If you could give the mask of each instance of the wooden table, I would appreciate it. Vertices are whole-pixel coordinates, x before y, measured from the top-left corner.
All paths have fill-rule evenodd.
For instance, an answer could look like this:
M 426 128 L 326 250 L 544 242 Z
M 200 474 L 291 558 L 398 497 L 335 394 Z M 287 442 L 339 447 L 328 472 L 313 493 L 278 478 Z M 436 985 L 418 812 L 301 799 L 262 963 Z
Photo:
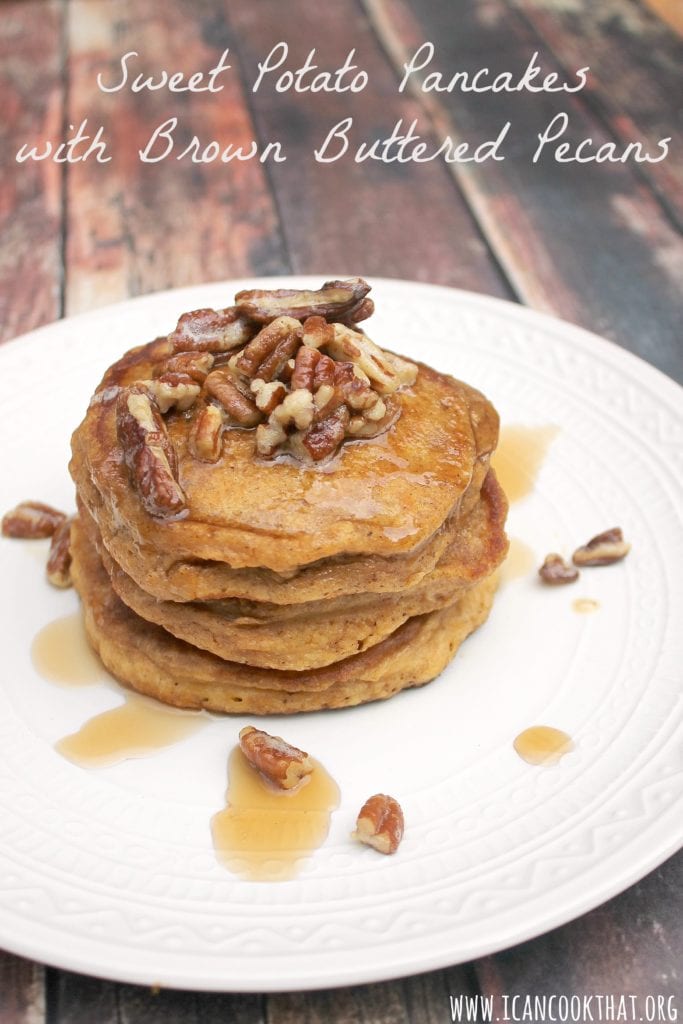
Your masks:
M 0 195 L 2 337 L 6 339 L 68 314 L 150 291 L 223 278 L 296 272 L 398 277 L 461 287 L 527 303 L 603 334 L 679 379 L 683 376 L 683 242 L 683 175 L 679 106 L 683 60 L 680 5 L 670 0 L 530 0 L 145 0 L 1 0 L 0 9 L 3 174 Z M 433 1022 L 450 1020 L 449 994 L 638 994 L 682 997 L 683 856 L 677 855 L 632 889 L 573 923 L 506 952 L 465 965 L 395 982 L 310 994 L 214 995 L 152 990 L 90 979 L 0 953 L 0 1024 L 144 1022 Z M 477 148 L 511 122 L 504 161 L 457 163 L 316 162 L 310 155 L 334 124 L 352 114 L 354 143 L 387 135 L 397 121 L 418 119 L 420 133 L 430 144 L 448 134 Z M 437 47 L 427 72 L 523 71 L 535 51 L 544 74 L 558 72 L 558 81 L 575 82 L 577 68 L 591 66 L 587 87 L 575 93 L 424 92 L 416 75 L 400 93 L 403 65 L 427 39 Z M 315 45 L 320 68 L 339 68 L 351 48 L 371 83 L 361 94 L 275 92 L 273 75 L 254 93 L 257 63 L 282 39 L 290 44 L 286 68 L 296 69 Z M 615 155 L 635 140 L 654 155 L 660 139 L 673 135 L 669 157 L 659 162 L 556 163 L 554 159 L 531 160 L 539 133 L 562 111 L 568 115 L 567 141 L 613 142 Z M 120 56 L 135 49 L 130 71 L 209 71 L 228 47 L 230 70 L 221 74 L 221 93 L 97 89 L 96 75 L 111 89 L 121 78 Z M 23 145 L 65 142 L 85 119 L 92 137 L 101 124 L 110 162 L 15 160 Z M 288 160 L 199 163 L 174 158 L 193 136 L 236 146 L 280 140 Z M 176 116 L 175 151 L 163 162 L 143 164 L 137 155 L 157 126 Z

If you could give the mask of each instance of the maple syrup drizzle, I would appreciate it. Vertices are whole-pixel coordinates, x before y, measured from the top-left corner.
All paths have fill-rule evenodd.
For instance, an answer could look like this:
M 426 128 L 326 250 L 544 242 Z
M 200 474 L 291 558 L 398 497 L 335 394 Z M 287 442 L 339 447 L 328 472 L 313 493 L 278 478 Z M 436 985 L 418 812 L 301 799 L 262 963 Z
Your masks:
M 507 582 L 525 576 L 535 568 L 537 560 L 533 550 L 522 539 L 510 537 L 508 554 L 500 569 L 501 582 Z
M 94 684 L 108 678 L 105 668 L 88 643 L 81 612 L 78 611 L 70 615 L 57 619 L 43 627 L 34 638 L 31 648 L 31 657 L 36 670 L 44 679 L 66 687 L 75 687 Z
M 520 500 L 532 491 L 539 471 L 550 444 L 558 434 L 560 428 L 554 425 L 536 426 L 513 425 L 503 428 L 497 448 L 492 458 L 492 465 L 509 502 L 513 503 Z
M 521 732 L 513 741 L 514 749 L 523 760 L 532 765 L 544 765 L 555 764 L 567 753 L 574 749 L 574 743 L 571 737 L 564 731 L 548 726 L 539 725 L 531 727 Z
M 293 792 L 274 789 L 248 762 L 237 746 L 231 753 L 228 764 L 229 782 L 226 797 L 226 807 L 211 818 L 211 831 L 217 858 L 227 869 L 245 879 L 256 881 L 281 881 L 294 877 L 304 859 L 322 844 L 328 833 L 332 811 L 339 805 L 340 795 L 338 786 L 320 763 L 314 760 L 314 771 L 300 788 Z
M 577 598 L 572 603 L 572 609 L 579 614 L 589 614 L 599 610 L 600 604 L 597 600 L 589 598 Z
M 63 738 L 55 744 L 56 750 L 69 760 L 83 767 L 102 767 L 116 764 L 126 759 L 142 757 L 176 743 L 190 735 L 206 724 L 206 719 L 198 713 L 179 710 L 140 695 L 127 693 L 124 704 L 94 716 L 85 722 L 78 731 Z

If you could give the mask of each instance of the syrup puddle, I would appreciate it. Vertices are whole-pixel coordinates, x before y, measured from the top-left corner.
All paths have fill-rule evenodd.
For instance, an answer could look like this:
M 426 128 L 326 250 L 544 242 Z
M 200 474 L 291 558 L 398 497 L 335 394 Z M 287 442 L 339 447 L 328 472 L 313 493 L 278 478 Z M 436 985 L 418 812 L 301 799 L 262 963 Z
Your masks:
M 500 576 L 503 583 L 525 576 L 536 567 L 536 557 L 531 547 L 520 539 L 512 537 L 510 538 L 508 554 L 500 569 Z
M 515 425 L 503 428 L 497 448 L 491 462 L 510 504 L 520 500 L 532 491 L 539 471 L 551 443 L 559 433 L 560 428 L 554 425 L 534 427 Z
M 564 731 L 548 726 L 533 726 L 521 732 L 513 741 L 514 749 L 523 760 L 532 765 L 544 765 L 555 764 L 567 753 L 574 749 L 574 743 L 571 737 Z
M 55 749 L 70 761 L 83 767 L 102 767 L 116 764 L 126 759 L 142 757 L 180 741 L 205 725 L 205 721 L 199 714 L 172 708 L 136 694 L 126 694 L 124 704 L 99 714 L 86 721 L 77 732 L 66 736 L 55 744 Z
M 589 614 L 599 610 L 600 604 L 597 600 L 589 598 L 577 598 L 572 603 L 572 609 L 579 614 Z
M 31 651 L 31 658 L 36 669 L 43 678 L 60 685 L 78 687 L 102 681 L 108 678 L 106 670 L 88 643 L 81 612 L 80 611 L 53 621 L 40 630 L 33 640 Z
M 96 715 L 85 722 L 78 731 L 55 742 L 55 749 L 69 760 L 83 767 L 101 767 L 116 764 L 126 759 L 146 756 L 184 739 L 206 723 L 206 718 L 198 713 L 172 708 L 138 694 L 123 691 L 124 704 Z M 43 678 L 60 686 L 74 688 L 113 681 L 89 644 L 80 610 L 72 614 L 53 621 L 40 630 L 34 639 L 31 649 L 33 664 Z
M 339 806 L 340 792 L 336 783 L 319 762 L 314 760 L 314 770 L 308 781 L 293 793 L 273 789 L 249 764 L 238 746 L 231 753 L 228 764 L 229 782 L 226 798 L 226 808 L 214 815 L 210 823 L 216 856 L 221 864 L 242 878 L 255 881 L 281 881 L 295 877 L 303 859 L 320 846 L 328 834 L 332 810 Z

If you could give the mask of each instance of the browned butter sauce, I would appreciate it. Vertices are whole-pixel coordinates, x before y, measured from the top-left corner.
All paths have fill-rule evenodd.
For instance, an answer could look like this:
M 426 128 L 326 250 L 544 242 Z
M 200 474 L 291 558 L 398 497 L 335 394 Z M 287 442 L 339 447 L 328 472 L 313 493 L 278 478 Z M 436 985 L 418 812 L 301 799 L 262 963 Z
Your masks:
M 272 788 L 247 761 L 238 746 L 231 753 L 228 764 L 229 780 L 225 808 L 213 816 L 211 823 L 213 842 L 218 860 L 232 872 L 245 879 L 257 881 L 281 881 L 294 877 L 304 858 L 320 846 L 328 834 L 332 811 L 339 805 L 340 793 L 336 783 L 319 762 L 314 761 L 314 771 L 305 783 L 293 793 Z
M 83 767 L 102 767 L 112 765 L 129 758 L 142 757 L 182 740 L 206 723 L 201 713 L 181 711 L 136 694 L 126 693 L 124 704 L 94 716 L 84 723 L 78 731 L 63 738 L 55 744 L 56 750 L 69 760 Z
M 570 736 L 564 731 L 549 726 L 537 725 L 520 732 L 513 742 L 514 749 L 523 760 L 532 765 L 545 765 L 557 763 L 563 755 L 574 749 L 574 743 Z
M 498 446 L 492 458 L 492 465 L 509 502 L 513 503 L 528 495 L 532 490 L 550 444 L 559 433 L 559 427 L 551 424 L 542 426 L 510 425 L 502 429 Z
M 34 666 L 40 675 L 47 680 L 65 686 L 81 686 L 99 682 L 107 678 L 106 670 L 88 643 L 81 612 L 79 611 L 70 615 L 57 619 L 43 627 L 34 638 L 31 649 L 31 655 Z

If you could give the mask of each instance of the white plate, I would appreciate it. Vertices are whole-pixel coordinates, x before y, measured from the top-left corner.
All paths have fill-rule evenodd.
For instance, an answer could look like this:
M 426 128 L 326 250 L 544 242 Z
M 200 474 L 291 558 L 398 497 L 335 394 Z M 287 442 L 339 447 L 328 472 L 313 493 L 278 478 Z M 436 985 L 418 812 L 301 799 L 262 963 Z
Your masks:
M 57 688 L 37 675 L 28 656 L 31 639 L 44 624 L 77 608 L 75 595 L 50 590 L 27 544 L 2 541 L 1 614 L 4 632 L 0 702 L 0 946 L 53 964 L 114 979 L 211 990 L 303 989 L 386 979 L 474 958 L 541 933 L 593 907 L 632 883 L 677 849 L 683 835 L 680 684 L 682 654 L 681 536 L 683 421 L 680 388 L 621 349 L 576 328 L 498 300 L 417 284 L 379 280 L 371 334 L 380 343 L 425 360 L 480 387 L 496 403 L 504 423 L 560 427 L 530 496 L 512 507 L 508 532 L 533 547 L 537 562 L 550 550 L 569 551 L 598 531 L 619 524 L 634 546 L 630 557 L 609 569 L 586 571 L 575 588 L 543 589 L 531 574 L 503 585 L 488 624 L 467 642 L 443 677 L 425 688 L 364 708 L 263 722 L 322 759 L 340 785 L 343 796 L 327 841 L 294 881 L 277 884 L 241 882 L 216 864 L 209 835 L 209 817 L 223 805 L 227 754 L 244 719 L 217 719 L 185 741 L 156 755 L 100 770 L 82 771 L 56 754 L 52 743 L 119 698 L 104 685 L 76 691 Z M 184 309 L 227 304 L 242 281 L 153 295 L 52 325 L 0 349 L 3 388 L 2 505 L 32 496 L 70 508 L 74 497 L 67 472 L 69 436 L 104 368 L 127 348 L 169 330 Z M 353 845 L 348 837 L 359 804 L 377 790 L 399 796 L 407 822 L 405 841 L 393 859 Z M 511 741 L 521 729 L 540 722 L 568 730 L 577 747 L 554 768 L 531 768 L 514 753 Z M 570 604 L 579 595 L 600 600 L 596 614 L 577 615 Z

